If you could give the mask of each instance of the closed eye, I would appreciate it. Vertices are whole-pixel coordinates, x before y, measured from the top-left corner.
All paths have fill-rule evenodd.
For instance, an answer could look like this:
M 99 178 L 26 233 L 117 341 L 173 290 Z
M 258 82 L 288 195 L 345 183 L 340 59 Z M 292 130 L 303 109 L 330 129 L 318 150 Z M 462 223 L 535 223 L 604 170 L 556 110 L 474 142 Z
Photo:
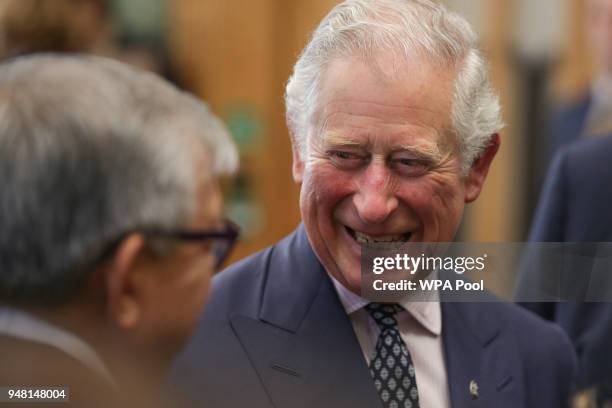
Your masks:
M 398 159 L 396 160 L 399 164 L 407 166 L 413 166 L 418 165 L 420 164 L 418 160 L 414 159 L 402 158 L 404 159 Z
M 367 162 L 369 156 L 362 154 L 341 150 L 331 150 L 327 154 L 333 164 L 337 167 L 344 170 L 348 170 L 357 168 Z
M 346 160 L 348 160 L 352 158 L 355 158 L 355 155 L 351 153 L 342 151 L 332 151 L 334 152 L 330 152 L 330 155 L 339 159 Z
M 390 164 L 393 170 L 397 172 L 400 175 L 411 177 L 415 177 L 420 176 L 426 173 L 431 167 L 430 163 L 426 160 L 419 158 L 398 157 L 390 159 Z

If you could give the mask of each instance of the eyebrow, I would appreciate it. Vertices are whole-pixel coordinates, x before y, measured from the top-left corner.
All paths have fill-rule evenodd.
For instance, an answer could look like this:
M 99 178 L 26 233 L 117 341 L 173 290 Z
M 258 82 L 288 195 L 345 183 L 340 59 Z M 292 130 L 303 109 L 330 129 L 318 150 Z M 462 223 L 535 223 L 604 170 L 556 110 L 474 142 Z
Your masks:
M 435 162 L 442 160 L 443 155 L 438 145 L 434 144 L 401 144 L 392 146 L 391 154 L 402 152 L 406 152 L 420 158 L 431 160 Z M 365 144 L 360 141 L 348 138 L 336 132 L 328 131 L 323 134 L 321 138 L 324 144 L 331 147 L 335 146 L 356 147 L 368 147 L 369 143 Z
M 407 152 L 420 158 L 431 160 L 437 162 L 442 160 L 443 155 L 437 145 L 422 145 L 400 145 L 393 149 L 392 153 Z

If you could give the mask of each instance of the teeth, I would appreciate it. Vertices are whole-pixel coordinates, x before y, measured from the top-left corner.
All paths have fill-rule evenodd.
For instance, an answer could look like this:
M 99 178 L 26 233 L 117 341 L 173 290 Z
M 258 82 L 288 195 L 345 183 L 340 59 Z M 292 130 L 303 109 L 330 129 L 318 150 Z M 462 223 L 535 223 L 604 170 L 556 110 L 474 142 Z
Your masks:
M 410 233 L 392 235 L 378 236 L 374 237 L 354 230 L 354 235 L 357 242 L 361 244 L 369 243 L 392 242 L 407 242 L 410 236 Z

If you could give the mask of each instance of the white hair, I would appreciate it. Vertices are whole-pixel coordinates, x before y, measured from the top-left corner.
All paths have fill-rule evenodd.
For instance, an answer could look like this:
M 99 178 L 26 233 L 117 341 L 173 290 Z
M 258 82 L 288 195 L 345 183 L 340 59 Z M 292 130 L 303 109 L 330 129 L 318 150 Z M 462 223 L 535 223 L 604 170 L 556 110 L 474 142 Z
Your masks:
M 312 126 L 313 115 L 317 108 L 317 97 L 322 75 L 333 59 L 361 56 L 369 60 L 381 52 L 388 53 L 397 58 L 410 58 L 416 54 L 433 62 L 456 69 L 451 117 L 452 130 L 457 134 L 463 162 L 463 170 L 466 175 L 471 165 L 491 141 L 492 136 L 503 127 L 498 96 L 492 89 L 488 76 L 488 67 L 478 47 L 477 35 L 464 18 L 429 0 L 347 0 L 337 6 L 323 19 L 297 61 L 286 88 L 286 118 L 294 146 L 300 155 L 304 156 Z
M 197 99 L 179 90 L 153 74 L 138 71 L 118 62 L 98 57 L 44 55 L 18 58 L 0 64 L 0 216 L 0 298 L 41 299 L 62 299 L 75 289 L 108 248 L 125 234 L 134 231 L 180 229 L 194 216 L 197 205 L 196 185 L 200 177 L 215 176 L 234 171 L 237 166 L 237 151 L 222 123 Z

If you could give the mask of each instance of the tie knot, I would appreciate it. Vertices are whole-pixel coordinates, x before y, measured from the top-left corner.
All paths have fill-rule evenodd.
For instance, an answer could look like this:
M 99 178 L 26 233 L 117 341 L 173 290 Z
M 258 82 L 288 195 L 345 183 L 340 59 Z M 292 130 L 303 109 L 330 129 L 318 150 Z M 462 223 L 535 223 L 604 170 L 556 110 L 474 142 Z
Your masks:
M 397 326 L 397 322 L 395 316 L 402 308 L 401 306 L 395 303 L 384 304 L 378 303 L 369 303 L 365 308 L 381 329 Z

